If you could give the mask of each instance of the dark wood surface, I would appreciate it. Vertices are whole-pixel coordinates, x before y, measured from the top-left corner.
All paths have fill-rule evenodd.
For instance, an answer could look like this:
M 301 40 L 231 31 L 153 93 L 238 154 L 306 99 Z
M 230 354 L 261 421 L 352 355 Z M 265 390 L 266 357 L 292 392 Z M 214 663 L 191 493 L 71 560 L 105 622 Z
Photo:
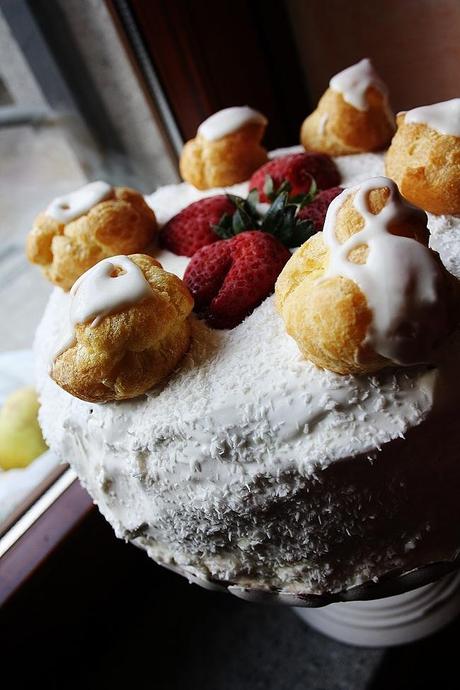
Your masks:
M 74 481 L 42 515 L 38 518 L 18 541 L 0 558 L 0 606 L 5 602 L 29 580 L 33 577 L 48 559 L 79 526 L 82 522 L 94 508 L 92 500 L 87 493 L 80 485 L 78 481 Z
M 66 470 L 68 466 L 60 464 L 54 468 L 49 473 L 37 486 L 30 490 L 26 497 L 0 524 L 0 538 L 7 533 L 10 529 L 29 509 L 42 495 L 47 489 L 51 487 L 54 483 Z
M 285 4 L 279 1 L 271 2 L 264 0 L 221 0 L 217 2 L 190 2 L 186 0 L 130 0 L 129 5 L 184 140 L 193 137 L 199 124 L 212 113 L 225 107 L 247 104 L 264 112 L 270 120 L 265 143 L 270 148 L 298 143 L 301 122 L 310 110 L 310 103 L 292 35 Z

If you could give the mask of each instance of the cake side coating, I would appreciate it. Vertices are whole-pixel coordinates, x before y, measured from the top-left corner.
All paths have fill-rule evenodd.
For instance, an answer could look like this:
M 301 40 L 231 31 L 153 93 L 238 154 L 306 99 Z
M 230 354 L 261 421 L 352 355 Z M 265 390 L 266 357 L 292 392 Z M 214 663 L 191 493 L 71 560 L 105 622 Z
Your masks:
M 445 349 L 438 368 L 389 371 L 373 377 L 345 377 L 322 371 L 302 360 L 294 342 L 287 335 L 270 297 L 233 331 L 214 331 L 194 320 L 192 347 L 182 364 L 165 385 L 129 402 L 94 405 L 75 399 L 56 386 L 47 375 L 48 362 L 56 346 L 69 297 L 56 288 L 36 336 L 38 383 L 42 402 L 41 421 L 48 442 L 61 458 L 70 462 L 119 537 L 134 540 L 159 561 L 182 566 L 188 573 L 241 584 L 311 592 L 332 591 L 377 577 L 389 570 L 454 556 L 458 540 L 447 528 L 459 517 L 454 498 L 458 493 L 458 434 L 448 412 L 459 402 L 456 390 L 458 339 L 453 339 Z M 149 200 L 161 222 L 202 195 L 184 184 L 157 191 Z M 382 158 L 374 153 L 337 160 L 346 186 L 382 171 Z M 180 271 L 180 258 L 163 251 L 160 259 L 166 269 Z M 434 239 L 442 237 L 444 225 L 440 224 Z

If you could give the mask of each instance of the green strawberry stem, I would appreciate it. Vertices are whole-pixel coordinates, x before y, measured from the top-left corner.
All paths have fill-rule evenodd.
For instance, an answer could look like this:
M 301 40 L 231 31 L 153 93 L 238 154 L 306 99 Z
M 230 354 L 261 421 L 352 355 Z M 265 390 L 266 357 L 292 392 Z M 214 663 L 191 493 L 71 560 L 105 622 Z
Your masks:
M 256 207 L 260 199 L 256 189 L 251 190 L 246 199 L 227 193 L 227 197 L 234 205 L 237 211 L 231 216 L 225 213 L 220 220 L 218 225 L 214 225 L 213 228 L 217 235 L 223 239 L 228 239 L 236 235 L 249 230 L 257 230 L 271 234 L 283 244 L 289 248 L 293 248 L 301 245 L 315 233 L 314 224 L 309 220 L 302 220 L 297 217 L 299 210 L 310 203 L 315 198 L 317 191 L 317 186 L 313 177 L 309 193 L 289 198 L 290 184 L 286 179 L 274 194 L 273 187 L 273 179 L 267 175 L 264 193 L 269 197 L 268 190 L 273 197 L 270 208 L 262 219 Z

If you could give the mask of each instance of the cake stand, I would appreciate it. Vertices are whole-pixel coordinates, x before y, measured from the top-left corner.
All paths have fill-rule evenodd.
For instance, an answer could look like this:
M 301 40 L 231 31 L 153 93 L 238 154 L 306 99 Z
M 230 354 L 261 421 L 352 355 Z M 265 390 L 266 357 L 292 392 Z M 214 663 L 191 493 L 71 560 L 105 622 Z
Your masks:
M 191 582 L 211 590 L 226 591 L 248 601 L 291 606 L 298 616 L 316 630 L 340 642 L 362 647 L 391 647 L 416 641 L 434 633 L 453 621 L 460 612 L 460 564 L 458 559 L 434 563 L 405 572 L 393 571 L 376 581 L 372 581 L 338 592 L 320 595 L 305 593 L 292 593 L 280 590 L 225 583 L 207 578 L 200 572 L 182 568 L 165 562 L 160 564 L 186 577 Z
M 322 633 L 338 641 L 361 647 L 391 647 L 416 641 L 436 632 L 452 621 L 460 612 L 460 571 L 443 577 L 437 581 L 397 595 L 377 599 L 334 603 L 320 608 L 294 608 L 295 613 L 312 627 Z

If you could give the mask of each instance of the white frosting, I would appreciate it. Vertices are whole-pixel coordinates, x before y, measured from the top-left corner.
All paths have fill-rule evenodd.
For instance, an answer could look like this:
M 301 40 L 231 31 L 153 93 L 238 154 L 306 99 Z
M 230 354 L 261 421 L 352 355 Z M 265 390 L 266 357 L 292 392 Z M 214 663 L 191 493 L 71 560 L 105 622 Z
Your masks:
M 178 255 L 166 249 L 157 247 L 153 253 L 156 260 L 160 262 L 163 268 L 169 272 L 174 274 L 182 279 L 191 257 Z
M 391 225 L 398 219 L 419 214 L 426 220 L 426 214 L 403 201 L 394 182 L 386 177 L 376 177 L 346 190 L 333 200 L 328 210 L 324 227 L 324 240 L 330 250 L 329 264 L 324 278 L 340 275 L 354 281 L 365 295 L 367 302 L 373 313 L 373 319 L 366 339 L 376 352 L 396 363 L 408 365 L 428 361 L 438 334 L 438 313 L 442 315 L 441 272 L 433 252 L 416 240 L 391 234 Z M 364 220 L 364 227 L 341 245 L 335 235 L 337 214 L 347 198 L 353 194 L 354 206 Z M 372 214 L 368 207 L 368 195 L 370 190 L 387 187 L 391 193 L 387 202 L 379 214 Z M 350 252 L 363 245 L 368 247 L 368 257 L 363 265 L 350 260 Z
M 45 214 L 62 223 L 67 223 L 89 212 L 94 206 L 108 198 L 111 194 L 113 189 L 110 185 L 102 181 L 96 181 L 86 185 L 71 193 L 55 198 L 47 208 Z
M 341 376 L 323 371 L 302 360 L 295 342 L 287 336 L 271 296 L 233 331 L 215 331 L 194 319 L 191 350 L 166 384 L 135 400 L 97 405 L 78 400 L 59 388 L 46 374 L 47 362 L 60 337 L 61 325 L 68 312 L 70 296 L 55 289 L 37 333 L 36 343 L 38 383 L 42 404 L 40 418 L 48 442 L 58 455 L 70 462 L 119 537 L 133 540 L 159 561 L 183 567 L 190 576 L 215 577 L 250 585 L 256 572 L 258 584 L 320 591 L 375 576 L 417 557 L 430 532 L 439 542 L 439 533 L 426 516 L 412 525 L 399 523 L 389 532 L 378 528 L 380 517 L 387 519 L 407 500 L 400 467 L 420 468 L 428 467 L 431 447 L 423 440 L 401 441 L 409 430 L 420 425 L 441 405 L 441 390 L 458 398 L 458 341 L 439 370 L 400 370 L 370 377 Z M 337 160 L 346 186 L 383 171 L 382 157 L 372 154 Z M 343 474 L 351 461 L 358 467 L 369 466 L 366 457 L 384 474 L 381 496 L 374 493 L 353 471 Z M 437 464 L 446 458 L 458 463 L 458 439 L 450 451 L 454 427 L 446 421 L 445 433 L 438 433 Z M 176 186 L 176 198 L 168 191 L 172 215 L 183 207 L 183 192 L 191 202 L 189 187 Z M 165 202 L 161 189 L 149 198 L 155 211 Z M 172 270 L 177 257 L 163 255 L 164 268 Z M 341 474 L 338 490 L 331 486 L 334 467 Z M 387 462 L 395 462 L 395 480 L 392 484 Z M 418 546 L 406 555 L 404 546 L 410 539 Z
M 212 141 L 217 140 L 237 131 L 247 124 L 254 123 L 266 126 L 267 120 L 263 114 L 247 106 L 241 107 L 230 107 L 213 114 L 200 125 L 198 129 L 198 134 L 208 140 Z
M 69 325 L 68 331 L 54 356 L 54 360 L 75 342 L 75 326 L 79 324 L 90 323 L 92 327 L 97 326 L 104 317 L 125 307 L 130 306 L 152 296 L 152 290 L 141 269 L 127 256 L 115 256 L 101 261 L 83 274 L 72 286 L 69 296 L 68 318 L 63 321 Z M 115 273 L 116 269 L 121 269 L 121 273 Z
M 424 124 L 441 134 L 450 135 L 460 137 L 460 98 L 456 98 L 450 100 L 430 105 L 418 107 L 405 113 L 405 122 L 408 124 Z
M 434 250 L 438 252 L 446 268 L 455 276 L 460 279 L 460 251 L 458 251 L 458 245 L 460 234 L 460 217 L 456 216 L 438 216 L 428 213 L 428 224 L 431 233 L 430 238 L 430 245 Z
M 270 203 L 260 202 L 256 203 L 255 207 L 258 215 L 260 217 L 264 217 L 268 211 L 270 207 Z
M 341 94 L 345 101 L 357 109 L 363 111 L 368 110 L 368 104 L 366 98 L 366 92 L 369 87 L 373 86 L 383 94 L 387 95 L 387 88 L 375 71 L 371 62 L 367 57 L 359 62 L 349 67 L 332 77 L 329 84 L 331 89 Z

